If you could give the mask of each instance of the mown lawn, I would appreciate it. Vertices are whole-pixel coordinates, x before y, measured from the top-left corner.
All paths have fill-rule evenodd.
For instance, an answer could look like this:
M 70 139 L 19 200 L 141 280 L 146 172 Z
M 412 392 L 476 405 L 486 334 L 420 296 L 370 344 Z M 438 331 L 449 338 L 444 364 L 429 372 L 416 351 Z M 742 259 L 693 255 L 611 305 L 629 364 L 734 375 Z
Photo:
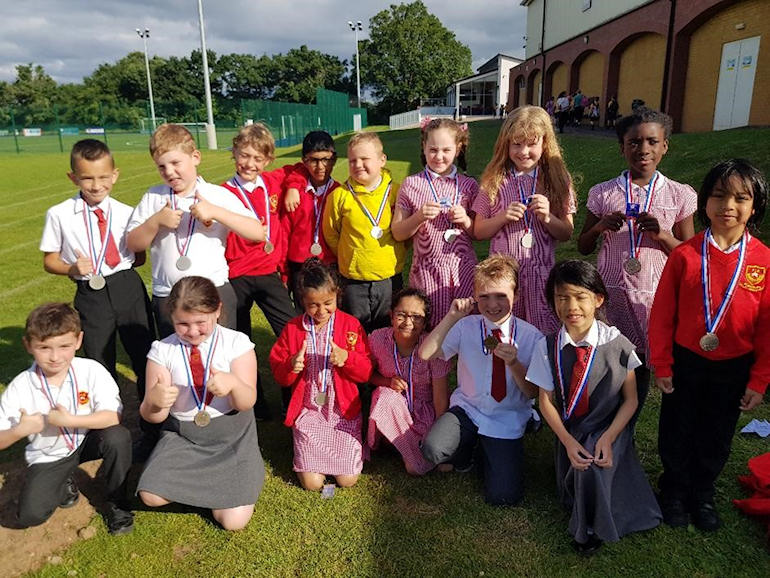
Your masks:
M 327 501 L 300 489 L 291 470 L 291 439 L 290 430 L 276 421 L 259 424 L 261 449 L 269 472 L 251 524 L 241 533 L 226 533 L 195 512 L 162 513 L 138 510 L 134 534 L 118 538 L 109 537 L 100 518 L 93 519 L 98 535 L 61 553 L 63 564 L 41 568 L 42 576 L 139 576 L 217 575 L 430 576 L 600 576 L 615 575 L 770 576 L 770 562 L 761 525 L 740 515 L 729 501 L 743 495 L 735 476 L 744 473 L 747 458 L 769 450 L 766 440 L 736 436 L 731 458 L 718 485 L 717 504 L 725 524 L 716 534 L 664 527 L 623 539 L 589 560 L 576 557 L 566 531 L 567 516 L 556 502 L 552 463 L 553 436 L 547 429 L 526 439 L 527 495 L 521 507 L 492 509 L 482 502 L 479 480 L 472 474 L 432 474 L 417 480 L 406 475 L 397 454 L 377 453 L 365 467 L 359 484 Z M 74 192 L 64 176 L 69 164 L 66 154 L 0 155 L 2 214 L 0 256 L 0 390 L 30 362 L 20 342 L 26 312 L 43 301 L 72 299 L 74 288 L 68 280 L 47 275 L 42 270 L 42 254 L 37 250 L 46 209 Z M 667 176 L 696 186 L 715 161 L 732 156 L 745 156 L 770 173 L 770 129 L 743 129 L 724 132 L 675 136 L 661 168 Z M 583 205 L 591 185 L 617 175 L 624 167 L 615 138 L 585 133 L 564 135 L 561 141 Z M 148 153 L 121 151 L 115 156 L 122 175 L 113 196 L 132 205 L 158 177 Z M 381 133 L 396 181 L 420 169 L 417 130 Z M 653 482 L 661 470 L 655 446 L 660 395 L 653 391 L 638 426 L 638 453 Z M 470 173 L 479 177 L 490 154 L 500 123 L 490 121 L 471 124 Z M 271 406 L 278 408 L 278 396 L 264 361 L 274 338 L 261 314 L 254 314 L 255 339 Z M 203 152 L 202 175 L 214 183 L 226 179 L 233 169 L 228 151 Z M 22 443 L 0 454 L 0 461 L 21 460 Z M 298 161 L 297 148 L 279 151 L 278 164 Z M 767 404 L 740 420 L 741 427 L 752 417 L 770 419 Z M 123 362 L 121 385 L 126 391 L 133 387 L 131 372 Z M 577 256 L 573 240 L 559 247 L 559 257 Z M 342 180 L 348 171 L 343 157 L 334 172 Z M 341 157 L 345 152 L 345 138 L 337 141 Z M 579 232 L 583 219 L 582 207 L 575 224 Z M 141 270 L 149 287 L 149 266 Z

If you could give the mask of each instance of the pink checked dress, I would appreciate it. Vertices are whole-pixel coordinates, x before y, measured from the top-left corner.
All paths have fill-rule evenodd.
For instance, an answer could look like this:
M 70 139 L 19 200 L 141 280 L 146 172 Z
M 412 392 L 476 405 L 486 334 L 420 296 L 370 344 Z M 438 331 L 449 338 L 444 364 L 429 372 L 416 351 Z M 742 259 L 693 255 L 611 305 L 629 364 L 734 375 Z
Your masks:
M 448 312 L 453 299 L 469 297 L 473 295 L 473 273 L 477 260 L 470 236 L 462 229 L 451 224 L 444 209 L 440 215 L 422 225 L 413 238 L 413 256 L 408 285 L 424 290 L 430 299 L 432 307 L 431 326 L 435 326 Z M 469 211 L 478 192 L 478 184 L 474 179 L 458 172 L 443 178 L 430 171 L 430 177 L 439 200 L 453 204 L 456 196 L 459 204 Z M 409 217 L 429 201 L 436 202 L 425 170 L 406 178 L 401 185 L 396 205 Z M 446 230 L 457 228 L 462 231 L 454 241 L 448 243 L 444 237 Z
M 324 370 L 324 364 L 327 341 L 326 327 L 316 331 L 316 345 L 312 343 L 310 327 L 306 324 L 307 336 L 307 352 L 305 357 L 307 386 L 304 392 L 303 408 L 296 420 L 293 429 L 294 454 L 293 469 L 298 472 L 315 472 L 333 476 L 340 475 L 356 475 L 362 471 L 363 463 L 362 420 L 361 414 L 351 420 L 345 419 L 341 414 L 335 400 L 335 389 L 333 385 L 333 372 L 330 363 Z M 327 380 L 327 401 L 322 407 L 317 404 L 316 397 L 320 391 L 324 372 Z
M 412 372 L 413 386 L 413 413 L 409 412 L 406 395 L 402 393 L 398 393 L 388 387 L 377 387 L 373 394 L 369 420 L 367 441 L 370 448 L 375 449 L 381 435 L 397 448 L 406 464 L 416 473 L 425 474 L 435 466 L 423 458 L 419 444 L 436 419 L 433 403 L 433 392 L 432 379 L 446 375 L 448 366 L 444 363 L 427 362 L 420 359 L 415 350 Z M 387 379 L 398 375 L 393 354 L 394 346 L 394 337 L 392 327 L 375 330 L 369 337 L 370 350 L 377 371 Z M 397 356 L 398 364 L 405 381 L 409 370 L 409 357 Z
M 539 329 L 544 335 L 554 334 L 560 326 L 560 322 L 547 302 L 544 289 L 548 275 L 555 262 L 555 253 L 557 242 L 548 232 L 540 220 L 528 211 L 529 221 L 534 242 L 531 248 L 524 247 L 520 242 L 526 231 L 525 219 L 507 223 L 491 239 L 489 252 L 490 256 L 497 253 L 513 256 L 520 264 L 519 281 L 519 289 L 513 311 L 514 315 L 527 321 Z M 482 192 L 476 198 L 472 209 L 482 218 L 489 218 L 505 209 L 512 202 L 525 202 L 532 190 L 533 178 L 532 174 L 525 174 L 515 177 L 510 173 L 502 183 L 494 204 L 490 203 L 488 195 Z M 564 209 L 564 214 L 574 214 L 577 210 L 574 191 L 570 191 L 567 203 Z M 520 198 L 519 179 L 525 195 L 525 201 Z
M 630 242 L 628 226 L 624 224 L 618 232 L 607 232 L 603 234 L 597 261 L 597 267 L 609 292 L 609 302 L 605 308 L 609 323 L 616 326 L 637 348 L 639 353 L 647 351 L 647 329 L 650 309 L 667 257 L 660 243 L 643 234 L 638 257 L 642 266 L 641 271 L 634 275 L 627 273 L 622 265 L 630 255 Z M 658 219 L 661 230 L 671 231 L 674 225 L 693 214 L 697 207 L 697 194 L 691 186 L 673 181 L 659 174 L 655 187 L 649 213 Z M 615 211 L 626 212 L 625 172 L 616 178 L 596 185 L 590 189 L 587 201 L 587 209 L 598 218 Z M 643 206 L 647 195 L 647 187 L 632 185 L 633 201 Z

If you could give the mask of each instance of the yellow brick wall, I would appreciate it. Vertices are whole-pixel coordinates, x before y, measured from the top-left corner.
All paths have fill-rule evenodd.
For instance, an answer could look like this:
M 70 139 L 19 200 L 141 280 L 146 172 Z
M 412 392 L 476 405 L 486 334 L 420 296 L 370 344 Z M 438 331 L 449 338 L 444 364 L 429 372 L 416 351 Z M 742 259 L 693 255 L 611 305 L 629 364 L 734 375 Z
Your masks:
M 660 107 L 666 47 L 666 39 L 661 35 L 650 33 L 641 36 L 634 40 L 623 52 L 620 58 L 620 66 L 617 98 L 620 108 L 620 113 L 624 115 L 631 112 L 631 104 L 634 99 L 643 99 L 648 107 L 655 109 Z
M 604 65 L 604 58 L 602 54 L 594 50 L 584 59 L 580 66 L 578 86 L 581 90 L 583 95 L 588 97 L 601 96 L 603 87 Z
M 562 63 L 552 72 L 552 93 L 556 98 L 561 91 L 568 91 L 568 70 L 566 65 Z
M 754 83 L 753 95 L 749 120 L 750 125 L 770 125 L 770 39 L 770 3 L 766 0 L 745 0 L 718 13 L 693 33 L 691 38 L 682 121 L 682 130 L 686 132 L 709 131 L 713 128 L 717 89 L 723 44 L 755 36 L 761 36 Z M 741 23 L 745 25 L 744 29 L 738 30 L 734 27 Z

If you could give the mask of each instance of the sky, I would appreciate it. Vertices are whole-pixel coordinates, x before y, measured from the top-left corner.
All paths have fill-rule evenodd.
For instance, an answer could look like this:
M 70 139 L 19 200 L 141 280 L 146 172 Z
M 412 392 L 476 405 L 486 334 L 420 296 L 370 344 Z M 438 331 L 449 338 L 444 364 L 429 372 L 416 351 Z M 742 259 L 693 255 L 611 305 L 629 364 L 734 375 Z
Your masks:
M 3 0 L 0 9 L 2 32 L 0 36 L 0 80 L 13 81 L 16 77 L 15 67 L 19 64 L 39 64 L 59 83 L 79 83 L 102 63 L 114 63 L 131 51 L 143 51 L 143 41 L 136 33 L 135 28 L 150 28 L 148 51 L 151 56 L 186 56 L 200 45 L 197 0 L 39 0 L 19 1 Z M 219 54 L 242 53 L 259 55 L 283 53 L 301 45 L 348 60 L 355 59 L 355 35 L 347 26 L 347 20 L 361 21 L 365 27 L 359 38 L 367 38 L 368 19 L 397 1 L 366 0 L 203 0 L 203 7 L 207 48 Z M 423 0 L 428 9 L 472 51 L 474 70 L 499 52 L 522 59 L 527 10 L 517 0 Z

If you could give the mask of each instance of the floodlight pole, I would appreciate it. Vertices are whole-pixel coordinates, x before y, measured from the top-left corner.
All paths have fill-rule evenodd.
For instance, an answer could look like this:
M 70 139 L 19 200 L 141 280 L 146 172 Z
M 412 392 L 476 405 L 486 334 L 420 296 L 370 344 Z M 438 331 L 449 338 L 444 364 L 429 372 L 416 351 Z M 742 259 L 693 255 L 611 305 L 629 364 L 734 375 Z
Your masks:
M 362 30 L 362 22 L 358 21 L 355 23 L 351 21 L 348 21 L 348 25 L 351 30 L 355 32 L 356 55 L 356 67 L 357 89 L 357 107 L 361 108 L 360 74 L 359 53 L 359 43 L 358 32 Z
M 202 62 L 207 113 L 207 122 L 206 129 L 208 148 L 211 150 L 217 150 L 217 140 L 216 131 L 214 123 L 208 64 L 207 53 L 205 38 L 203 13 L 202 0 L 197 0 L 201 44 Z
M 150 31 L 147 27 L 143 31 L 138 28 L 135 30 L 141 39 L 142 37 L 144 44 L 144 56 L 145 60 L 147 81 L 151 114 L 152 131 L 154 132 L 156 128 L 156 119 L 152 87 L 147 44 L 147 40 L 150 36 Z

